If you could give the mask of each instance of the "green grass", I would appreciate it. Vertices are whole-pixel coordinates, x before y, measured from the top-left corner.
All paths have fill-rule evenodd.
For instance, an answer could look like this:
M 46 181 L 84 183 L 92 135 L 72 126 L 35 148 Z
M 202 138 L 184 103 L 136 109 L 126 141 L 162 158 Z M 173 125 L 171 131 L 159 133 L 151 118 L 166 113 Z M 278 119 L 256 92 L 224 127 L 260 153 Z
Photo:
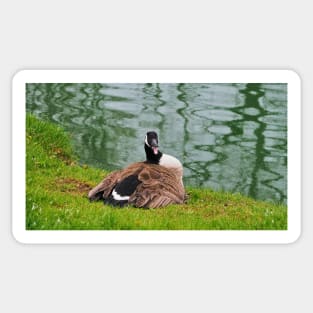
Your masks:
M 101 202 L 89 202 L 87 195 L 88 191 L 100 181 L 108 173 L 102 170 L 79 165 L 72 149 L 70 138 L 62 129 L 53 124 L 39 120 L 31 115 L 27 114 L 26 133 L 26 142 L 27 146 L 26 157 L 26 229 L 32 230 L 181 230 L 287 230 L 287 206 L 259 201 L 241 195 L 198 188 L 187 188 L 188 198 L 187 203 L 183 205 L 173 205 L 163 208 L 147 210 L 130 207 L 119 209 L 105 205 Z

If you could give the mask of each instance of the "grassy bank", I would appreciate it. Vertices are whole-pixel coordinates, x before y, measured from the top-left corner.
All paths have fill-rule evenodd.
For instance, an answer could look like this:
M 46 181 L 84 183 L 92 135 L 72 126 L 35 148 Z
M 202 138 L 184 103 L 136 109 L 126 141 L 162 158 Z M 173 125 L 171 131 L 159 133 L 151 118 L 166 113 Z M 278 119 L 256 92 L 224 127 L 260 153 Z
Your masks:
M 26 135 L 27 150 L 26 155 L 26 229 L 89 230 L 110 230 L 115 229 L 122 230 L 135 229 L 178 230 L 197 229 L 220 230 L 252 230 L 287 229 L 287 206 L 253 200 L 239 194 L 232 194 L 224 192 L 215 192 L 207 189 L 187 188 L 189 196 L 187 203 L 183 205 L 172 205 L 165 208 L 146 210 L 131 207 L 119 209 L 104 205 L 102 202 L 90 203 L 87 197 L 88 191 L 100 181 L 107 173 L 102 170 L 79 165 L 75 158 L 68 135 L 64 131 L 53 124 L 41 121 L 27 114 Z

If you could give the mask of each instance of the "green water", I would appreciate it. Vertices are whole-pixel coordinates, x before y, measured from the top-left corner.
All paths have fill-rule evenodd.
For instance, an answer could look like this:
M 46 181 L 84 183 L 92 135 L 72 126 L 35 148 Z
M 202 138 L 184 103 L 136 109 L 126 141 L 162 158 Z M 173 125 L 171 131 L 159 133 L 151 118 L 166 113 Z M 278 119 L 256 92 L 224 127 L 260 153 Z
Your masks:
M 159 134 L 160 150 L 179 158 L 184 166 L 184 181 L 186 185 L 207 187 L 217 190 L 225 190 L 245 194 L 257 199 L 277 201 L 286 203 L 287 199 L 287 84 L 27 84 L 27 111 L 41 118 L 55 122 L 65 128 L 70 134 L 81 163 L 110 170 L 118 169 L 145 158 L 143 144 L 145 133 L 149 130 L 156 130 Z

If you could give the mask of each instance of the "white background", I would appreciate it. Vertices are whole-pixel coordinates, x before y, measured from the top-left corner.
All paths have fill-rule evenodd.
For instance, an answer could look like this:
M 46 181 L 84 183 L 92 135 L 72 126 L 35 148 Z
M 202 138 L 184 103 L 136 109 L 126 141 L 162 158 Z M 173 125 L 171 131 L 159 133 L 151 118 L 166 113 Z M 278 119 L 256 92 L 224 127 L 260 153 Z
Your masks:
M 309 1 L 223 1 L 135 1 L 33 1 L 11 1 L 0 2 L 0 61 L 1 155 L 0 266 L 0 312 L 255 312 L 312 312 L 313 248 L 312 208 L 309 203 L 312 153 L 312 93 L 313 79 L 312 10 Z M 10 188 L 11 142 L 10 130 L 11 78 L 20 69 L 86 69 L 184 68 L 201 69 L 295 69 L 302 77 L 303 105 L 303 208 L 302 237 L 293 245 L 212 245 L 178 246 L 34 245 L 22 245 L 15 242 L 11 234 L 11 192 Z

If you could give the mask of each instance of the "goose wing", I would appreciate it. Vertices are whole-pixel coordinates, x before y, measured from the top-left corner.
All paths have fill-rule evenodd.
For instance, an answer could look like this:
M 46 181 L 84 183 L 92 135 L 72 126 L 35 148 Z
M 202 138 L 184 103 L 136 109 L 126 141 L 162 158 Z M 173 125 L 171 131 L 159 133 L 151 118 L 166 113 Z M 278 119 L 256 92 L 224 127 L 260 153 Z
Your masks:
M 103 199 L 104 197 L 108 196 L 116 184 L 118 180 L 120 171 L 116 171 L 111 173 L 107 176 L 95 187 L 91 190 L 89 191 L 88 196 L 88 197 L 91 201 Z
M 185 193 L 183 185 L 180 179 L 176 176 L 174 171 L 159 165 L 149 165 L 141 170 L 138 174 L 138 178 L 142 183 L 138 186 L 136 190 L 130 198 L 129 202 L 137 207 L 154 208 L 166 206 L 170 204 L 180 204 L 184 202 L 185 197 Z
M 111 173 L 107 176 L 95 187 L 91 190 L 90 190 L 88 194 L 88 198 L 92 201 L 96 200 L 100 200 L 108 197 L 109 196 L 116 185 L 125 178 L 129 176 L 129 175 L 136 174 L 142 169 L 143 164 L 142 162 L 138 162 L 133 164 L 126 168 L 122 170 L 115 171 Z

